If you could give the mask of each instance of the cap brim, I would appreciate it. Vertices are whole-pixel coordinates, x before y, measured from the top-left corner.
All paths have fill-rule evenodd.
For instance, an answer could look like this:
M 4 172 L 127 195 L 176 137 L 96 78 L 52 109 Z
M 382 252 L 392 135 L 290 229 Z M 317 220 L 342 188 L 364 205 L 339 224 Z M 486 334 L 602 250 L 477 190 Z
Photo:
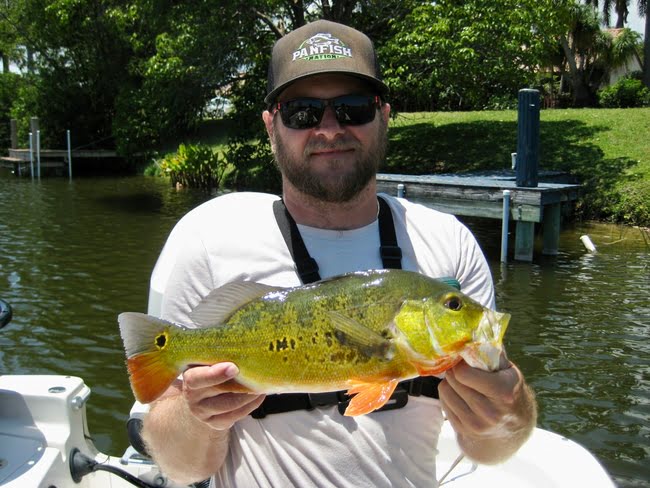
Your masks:
M 342 70 L 323 70 L 319 71 L 316 71 L 296 77 L 278 86 L 266 95 L 264 101 L 267 105 L 272 103 L 288 86 L 300 80 L 315 76 L 326 74 L 339 74 L 351 76 L 367 82 L 377 89 L 379 95 L 383 97 L 388 94 L 389 90 L 386 84 L 376 78 L 355 72 Z

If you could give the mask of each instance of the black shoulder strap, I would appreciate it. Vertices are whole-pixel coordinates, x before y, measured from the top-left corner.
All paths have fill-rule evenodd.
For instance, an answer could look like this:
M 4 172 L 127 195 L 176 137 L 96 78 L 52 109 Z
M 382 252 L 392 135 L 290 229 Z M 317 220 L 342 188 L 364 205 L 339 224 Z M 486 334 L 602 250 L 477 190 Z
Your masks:
M 298 274 L 303 284 L 311 283 L 320 280 L 318 264 L 309 254 L 295 222 L 293 218 L 286 208 L 282 199 L 273 202 L 273 210 L 277 223 L 296 266 Z M 382 197 L 378 197 L 379 210 L 380 253 L 384 269 L 401 269 L 401 263 L 402 253 L 397 241 L 392 213 L 389 205 Z
M 301 281 L 304 284 L 315 282 L 320 280 L 319 268 L 317 263 L 309 254 L 295 222 L 295 221 L 286 208 L 282 199 L 273 202 L 273 209 L 275 217 L 286 244 L 296 265 L 297 271 Z

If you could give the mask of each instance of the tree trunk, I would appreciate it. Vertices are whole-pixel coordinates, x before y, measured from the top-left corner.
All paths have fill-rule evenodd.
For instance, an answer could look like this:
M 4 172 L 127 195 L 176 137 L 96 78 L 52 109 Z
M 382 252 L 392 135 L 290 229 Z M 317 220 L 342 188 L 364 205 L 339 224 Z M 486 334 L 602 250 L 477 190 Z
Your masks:
M 643 40 L 643 84 L 649 88 L 650 88 L 650 9 L 646 7 L 645 14 L 645 36 Z
M 2 72 L 7 74 L 10 70 L 10 64 L 9 57 L 4 52 L 0 52 L 0 56 L 2 60 Z
M 569 68 L 569 70 L 573 92 L 574 105 L 577 107 L 584 107 L 589 105 L 591 101 L 591 96 L 589 88 L 584 80 L 584 71 L 579 68 L 576 62 L 576 57 L 573 51 L 569 45 L 568 39 L 563 35 L 560 40 Z

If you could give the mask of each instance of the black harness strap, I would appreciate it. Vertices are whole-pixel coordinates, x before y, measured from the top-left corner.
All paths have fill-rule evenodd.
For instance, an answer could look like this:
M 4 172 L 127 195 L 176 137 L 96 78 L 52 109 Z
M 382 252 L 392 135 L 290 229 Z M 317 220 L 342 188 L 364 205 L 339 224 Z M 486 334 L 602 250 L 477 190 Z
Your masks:
M 268 395 L 260 407 L 251 413 L 252 418 L 260 419 L 270 414 L 281 413 L 298 410 L 311 410 L 318 407 L 337 405 L 340 413 L 344 413 L 350 399 L 344 391 L 315 394 L 298 393 Z M 281 199 L 273 203 L 274 214 L 287 246 L 292 256 L 300 279 L 303 284 L 311 283 L 320 280 L 318 265 L 314 259 L 309 255 L 296 223 Z M 384 269 L 401 269 L 402 253 L 397 241 L 392 213 L 388 204 L 383 198 L 378 197 L 379 207 L 378 219 L 380 238 L 380 253 Z M 379 411 L 401 408 L 407 404 L 409 396 L 425 396 L 438 399 L 437 385 L 441 380 L 435 377 L 419 377 L 414 379 L 404 381 L 399 383 L 390 399 Z
M 321 279 L 317 262 L 309 255 L 296 223 L 284 204 L 283 200 L 276 200 L 273 204 L 273 212 L 286 244 L 295 262 L 298 275 L 303 284 L 312 283 Z M 380 254 L 384 269 L 401 269 L 401 263 L 402 253 L 397 241 L 392 213 L 388 204 L 383 198 L 378 197 L 379 209 L 378 218 L 380 238 Z
M 317 262 L 309 255 L 296 223 L 281 199 L 273 202 L 273 209 L 276 220 L 281 231 L 286 244 L 296 265 L 297 271 L 301 281 L 303 284 L 312 283 L 321 279 Z
M 380 244 L 380 254 L 384 268 L 389 269 L 402 269 L 401 263 L 402 255 L 401 248 L 398 246 L 392 214 L 389 204 L 382 198 L 378 196 L 379 208 L 379 213 L 378 218 L 379 222 Z

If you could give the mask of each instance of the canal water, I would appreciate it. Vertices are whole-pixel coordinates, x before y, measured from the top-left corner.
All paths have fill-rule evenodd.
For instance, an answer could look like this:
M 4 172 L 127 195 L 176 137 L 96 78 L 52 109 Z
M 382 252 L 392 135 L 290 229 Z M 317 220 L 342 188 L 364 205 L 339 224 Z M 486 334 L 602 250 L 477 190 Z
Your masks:
M 195 191 L 177 191 L 158 179 L 144 177 L 31 181 L 0 173 L 0 296 L 14 307 L 14 320 L 0 332 L 0 374 L 68 374 L 82 377 L 93 390 L 87 411 L 93 440 L 101 451 L 120 456 L 128 444 L 124 425 L 132 402 L 116 320 L 121 311 L 145 311 L 149 276 L 169 230 L 182 215 L 208 197 Z M 538 257 L 531 263 L 499 264 L 500 226 L 496 221 L 476 220 L 467 222 L 479 239 L 489 259 L 496 284 L 499 308 L 514 315 L 506 339 L 510 358 L 519 364 L 537 393 L 540 406 L 539 426 L 572 438 L 592 451 L 611 473 L 619 487 L 647 486 L 650 479 L 650 248 L 650 236 L 639 229 L 604 224 L 576 224 L 563 228 L 559 257 Z M 589 254 L 579 240 L 581 235 L 588 233 L 599 251 Z

